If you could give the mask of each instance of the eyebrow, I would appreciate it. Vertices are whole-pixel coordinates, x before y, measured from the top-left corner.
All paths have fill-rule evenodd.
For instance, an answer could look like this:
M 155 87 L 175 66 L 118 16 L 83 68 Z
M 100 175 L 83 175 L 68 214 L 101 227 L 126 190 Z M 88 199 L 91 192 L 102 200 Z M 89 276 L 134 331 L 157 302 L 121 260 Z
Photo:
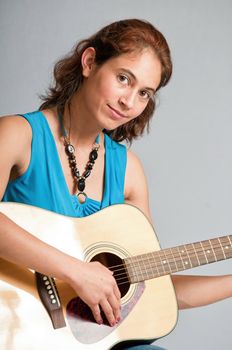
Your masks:
M 137 79 L 135 75 L 134 76 L 133 72 L 128 69 L 123 68 L 119 69 L 121 70 L 129 75 L 133 78 L 133 80 L 137 81 Z M 153 91 L 152 92 L 154 95 L 156 91 L 154 88 L 149 87 L 145 87 L 146 91 L 147 90 Z

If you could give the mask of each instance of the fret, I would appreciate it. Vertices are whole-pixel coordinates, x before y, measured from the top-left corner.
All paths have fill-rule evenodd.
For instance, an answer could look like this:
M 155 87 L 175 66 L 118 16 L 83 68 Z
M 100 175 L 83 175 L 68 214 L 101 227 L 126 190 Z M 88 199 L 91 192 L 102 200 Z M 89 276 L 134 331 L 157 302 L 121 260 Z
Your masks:
M 188 251 L 191 264 L 191 267 L 196 267 L 200 265 L 200 261 L 198 255 L 198 253 L 196 249 L 194 244 L 187 244 L 186 247 L 187 247 L 187 251 Z
M 179 246 L 149 253 L 143 254 L 133 257 L 124 259 L 125 266 L 131 283 L 134 283 L 180 271 L 186 270 L 198 266 L 203 265 L 222 260 L 232 258 L 232 236 L 225 236 L 217 238 Z
M 216 262 L 217 260 L 217 259 L 214 248 L 210 239 L 209 241 L 212 251 L 212 252 L 214 256 Z
M 194 246 L 197 253 L 197 256 L 201 266 L 202 265 L 203 265 L 208 263 L 207 258 L 205 254 L 204 249 L 201 243 L 202 242 L 200 242 L 193 243 Z
M 153 254 L 151 253 L 148 254 L 144 254 L 140 256 L 138 261 L 143 264 L 143 268 L 141 270 L 141 276 L 143 276 L 143 280 L 150 279 L 158 276 L 157 275 L 158 270 L 156 261 L 154 261 Z M 152 261 L 151 259 L 152 257 Z M 141 264 L 140 265 L 141 267 Z M 158 274 L 159 276 L 159 273 Z
M 224 259 L 226 259 L 226 255 L 225 255 L 223 246 L 222 246 L 220 238 L 217 238 L 218 241 L 220 245 L 222 253 L 223 253 Z
M 153 259 L 149 261 L 151 268 L 153 272 L 153 277 L 157 277 L 161 276 L 161 274 L 159 270 L 159 263 L 157 261 L 157 251 L 152 253 L 151 252 L 152 258 Z M 154 269 L 155 267 L 156 271 L 155 273 Z
M 136 278 L 137 276 L 137 281 L 143 280 L 146 278 L 143 278 L 143 271 L 142 271 L 140 262 L 141 258 L 140 259 L 139 261 L 139 256 L 138 256 L 134 258 L 136 259 L 136 265 L 138 269 L 137 268 L 137 273 Z
M 191 245 L 190 244 L 186 244 L 185 246 L 184 244 L 184 249 L 185 249 L 189 262 L 191 267 L 194 267 L 194 262 L 193 264 L 192 259 L 194 259 L 194 255 L 193 257 L 191 253 L 190 255 L 190 251 L 192 251 L 190 249 Z
M 200 244 L 201 248 L 206 260 L 206 264 L 210 263 L 209 262 L 205 249 L 203 245 L 203 242 L 200 242 Z
M 179 252 L 179 247 L 174 247 L 176 248 L 172 248 L 172 251 L 174 251 L 174 254 L 173 255 L 175 256 L 177 269 L 176 271 L 172 271 L 175 272 L 180 271 L 184 269 L 185 269 L 185 264 L 184 266 L 183 260 L 181 255 L 182 255 L 180 251 Z
M 134 283 L 138 281 L 137 270 L 137 268 L 134 262 L 136 257 L 133 257 L 125 259 L 125 264 L 128 276 L 131 283 Z
M 149 257 L 150 254 L 146 254 L 148 258 L 147 260 L 148 262 L 148 266 L 149 264 L 148 268 L 150 275 L 152 275 L 151 279 L 153 276 L 154 278 L 154 272 L 155 274 L 154 269 L 155 267 L 157 270 L 156 265 L 156 264 L 152 264 L 155 266 L 153 267 L 151 263 L 151 259 Z M 152 262 L 154 263 L 154 261 Z
M 165 257 L 164 251 L 157 251 L 157 254 L 160 261 L 159 268 L 158 268 L 160 275 L 165 275 L 170 273 L 170 269 L 168 265 L 167 261 Z
M 175 250 L 174 248 L 171 248 L 167 250 L 171 253 L 171 259 L 172 261 L 170 263 L 175 266 L 173 267 L 171 267 L 171 272 L 175 272 L 179 271 L 177 264 L 176 258 L 174 254 L 173 253 L 174 249 Z
M 195 266 L 200 266 L 201 264 L 200 260 L 199 259 L 198 254 L 195 247 L 195 244 L 192 243 L 191 245 L 194 251 L 196 258 L 197 263 L 196 264 Z
M 146 263 L 148 262 L 149 263 L 149 259 L 148 254 L 145 254 L 144 256 L 144 260 L 143 257 L 141 260 L 140 258 L 140 263 L 144 264 L 143 265 L 143 268 L 141 269 L 142 273 L 141 275 L 145 277 L 143 280 L 145 279 L 149 279 L 150 277 L 149 273 L 148 272 L 147 265 L 149 265 L 144 263 L 146 262 Z
M 157 263 L 153 260 L 155 259 L 151 259 L 153 253 L 148 253 L 150 254 L 145 254 L 125 259 L 124 261 L 129 277 L 131 283 L 135 283 L 146 280 L 156 277 L 157 277 L 161 274 L 158 272 Z
M 224 236 L 226 237 L 221 237 L 220 239 L 222 244 L 224 253 L 225 253 L 226 259 L 232 257 L 232 247 L 231 240 L 229 236 Z
M 230 243 L 231 248 L 232 247 L 231 236 L 227 236 L 228 239 Z
M 205 241 L 202 242 L 202 243 L 205 249 L 205 251 L 208 261 L 208 263 L 216 262 L 214 251 L 211 248 L 211 246 L 209 240 Z
M 171 263 L 170 258 L 168 256 L 169 249 L 165 249 L 164 251 L 163 249 L 164 258 L 165 256 L 166 266 L 168 266 L 168 270 L 170 274 L 172 271 L 171 264 L 170 266 Z
M 232 236 L 227 236 L 228 240 L 229 240 L 230 246 L 228 249 L 228 250 L 230 253 L 229 257 L 232 257 L 231 254 L 232 249 L 232 245 L 231 238 Z
M 186 251 L 186 249 L 184 245 L 182 245 L 178 247 L 179 252 L 181 260 L 182 266 L 183 267 L 182 270 L 189 269 L 190 267 L 190 263 L 188 255 Z
M 212 248 L 213 246 L 215 257 L 216 255 L 216 261 L 218 261 L 225 260 L 226 258 L 226 256 L 225 256 L 223 247 L 219 239 L 217 238 L 215 238 L 210 240 L 211 244 Z

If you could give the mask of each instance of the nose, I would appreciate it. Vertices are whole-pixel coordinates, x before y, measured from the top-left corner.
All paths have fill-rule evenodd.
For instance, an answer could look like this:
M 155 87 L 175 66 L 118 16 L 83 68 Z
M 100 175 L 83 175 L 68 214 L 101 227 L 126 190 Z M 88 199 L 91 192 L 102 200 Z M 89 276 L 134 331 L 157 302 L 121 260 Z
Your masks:
M 128 110 L 132 108 L 133 108 L 133 107 L 135 103 L 136 93 L 135 91 L 131 91 L 130 94 L 128 91 L 128 93 L 121 96 L 120 95 L 119 101 L 120 105 L 124 108 Z

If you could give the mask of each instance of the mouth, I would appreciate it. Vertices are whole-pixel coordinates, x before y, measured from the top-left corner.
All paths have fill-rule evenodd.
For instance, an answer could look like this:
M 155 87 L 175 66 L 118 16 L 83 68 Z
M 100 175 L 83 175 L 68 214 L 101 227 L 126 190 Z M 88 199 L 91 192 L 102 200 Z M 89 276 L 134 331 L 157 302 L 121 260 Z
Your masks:
M 111 112 L 111 117 L 112 115 L 113 119 L 116 119 L 127 118 L 127 116 L 123 114 L 109 105 L 108 103 L 107 105 L 109 108 Z

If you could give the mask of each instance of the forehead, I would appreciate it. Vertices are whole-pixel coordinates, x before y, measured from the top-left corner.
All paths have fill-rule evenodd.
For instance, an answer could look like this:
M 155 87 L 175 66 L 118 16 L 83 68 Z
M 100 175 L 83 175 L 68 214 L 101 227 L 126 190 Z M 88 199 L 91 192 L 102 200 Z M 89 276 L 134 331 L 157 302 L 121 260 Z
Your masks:
M 119 70 L 121 69 L 130 71 L 135 77 L 137 82 L 143 86 L 152 87 L 150 88 L 156 89 L 160 83 L 161 75 L 161 63 L 157 57 L 151 49 L 147 49 L 142 51 L 122 54 L 117 57 L 110 59 L 107 63 L 112 69 Z

